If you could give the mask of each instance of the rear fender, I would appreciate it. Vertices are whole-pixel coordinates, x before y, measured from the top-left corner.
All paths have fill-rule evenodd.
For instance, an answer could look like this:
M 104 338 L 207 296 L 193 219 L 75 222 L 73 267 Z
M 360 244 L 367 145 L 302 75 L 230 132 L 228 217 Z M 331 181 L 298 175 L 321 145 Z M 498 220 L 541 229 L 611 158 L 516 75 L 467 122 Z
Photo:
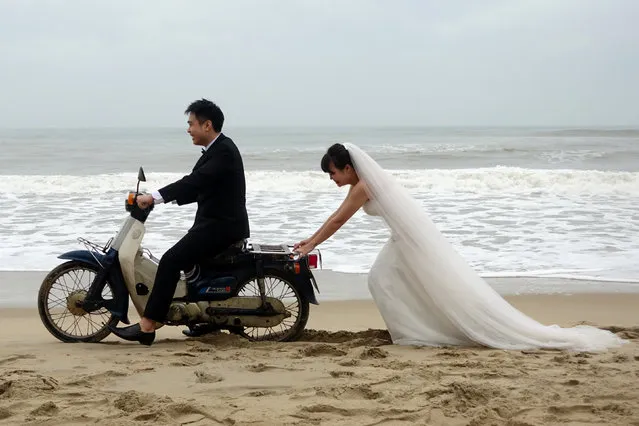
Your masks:
M 306 271 L 302 271 L 298 274 L 294 274 L 295 285 L 300 292 L 302 296 L 312 304 L 319 305 L 314 292 L 313 285 L 317 288 L 314 276 L 310 270 Z

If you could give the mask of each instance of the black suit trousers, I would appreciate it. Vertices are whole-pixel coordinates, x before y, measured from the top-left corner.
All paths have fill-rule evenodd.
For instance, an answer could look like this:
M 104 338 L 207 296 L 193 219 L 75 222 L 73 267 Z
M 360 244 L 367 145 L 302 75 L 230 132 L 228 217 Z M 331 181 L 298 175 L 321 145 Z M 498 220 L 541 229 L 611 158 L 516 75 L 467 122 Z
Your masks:
M 223 232 L 190 231 L 163 255 L 159 263 L 153 287 L 146 306 L 143 316 L 157 322 L 164 323 L 179 280 L 181 271 L 190 271 L 193 266 L 205 258 L 209 258 L 221 253 L 236 241 L 231 238 Z

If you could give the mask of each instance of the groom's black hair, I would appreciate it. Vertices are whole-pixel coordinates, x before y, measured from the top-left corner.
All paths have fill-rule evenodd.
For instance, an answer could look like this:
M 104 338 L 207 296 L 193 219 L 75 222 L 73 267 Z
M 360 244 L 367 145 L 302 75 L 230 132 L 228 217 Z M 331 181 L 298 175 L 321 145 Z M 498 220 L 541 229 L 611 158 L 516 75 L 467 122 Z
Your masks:
M 193 113 L 199 122 L 203 125 L 207 120 L 211 121 L 213 129 L 218 133 L 222 131 L 224 120 L 224 115 L 219 106 L 205 98 L 195 101 L 190 104 L 185 111 L 185 114 Z
M 337 169 L 342 170 L 348 165 L 353 166 L 350 156 L 349 152 L 343 144 L 337 143 L 328 148 L 326 153 L 323 157 L 321 161 L 321 168 L 325 173 L 329 173 L 330 171 L 329 167 L 332 162 Z

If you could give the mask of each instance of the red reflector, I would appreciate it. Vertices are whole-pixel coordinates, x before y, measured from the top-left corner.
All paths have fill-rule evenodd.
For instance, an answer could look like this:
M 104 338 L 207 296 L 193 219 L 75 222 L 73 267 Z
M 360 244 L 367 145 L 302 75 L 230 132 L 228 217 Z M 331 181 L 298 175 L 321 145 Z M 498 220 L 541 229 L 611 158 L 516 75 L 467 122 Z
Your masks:
M 310 269 L 316 269 L 318 266 L 318 255 L 316 254 L 309 254 L 308 257 L 308 264 Z

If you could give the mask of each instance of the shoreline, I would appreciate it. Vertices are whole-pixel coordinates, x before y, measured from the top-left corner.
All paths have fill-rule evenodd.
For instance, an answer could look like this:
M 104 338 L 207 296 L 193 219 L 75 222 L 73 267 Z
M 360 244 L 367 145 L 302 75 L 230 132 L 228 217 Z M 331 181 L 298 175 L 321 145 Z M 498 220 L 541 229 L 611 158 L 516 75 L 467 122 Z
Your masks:
M 502 296 L 546 295 L 595 294 L 639 294 L 639 282 L 629 281 L 599 280 L 549 277 L 522 277 L 485 277 L 486 282 Z M 368 290 L 367 274 L 355 272 L 338 272 L 327 269 L 318 269 L 313 271 L 320 291 L 316 295 L 318 302 L 362 300 L 371 300 L 371 296 Z M 0 271 L 0 308 L 24 308 L 35 307 L 39 287 L 48 271 Z
M 617 281 L 547 277 L 486 277 L 486 282 L 501 295 L 505 297 L 541 296 L 546 295 L 581 295 L 618 294 L 639 295 L 639 282 L 627 281 Z M 372 300 L 367 284 L 367 273 L 338 272 L 327 269 L 313 271 L 319 287 L 319 292 L 315 294 L 320 303 L 339 301 L 368 301 Z M 37 295 L 41 282 L 49 271 L 0 271 L 0 308 L 32 308 L 36 306 Z

